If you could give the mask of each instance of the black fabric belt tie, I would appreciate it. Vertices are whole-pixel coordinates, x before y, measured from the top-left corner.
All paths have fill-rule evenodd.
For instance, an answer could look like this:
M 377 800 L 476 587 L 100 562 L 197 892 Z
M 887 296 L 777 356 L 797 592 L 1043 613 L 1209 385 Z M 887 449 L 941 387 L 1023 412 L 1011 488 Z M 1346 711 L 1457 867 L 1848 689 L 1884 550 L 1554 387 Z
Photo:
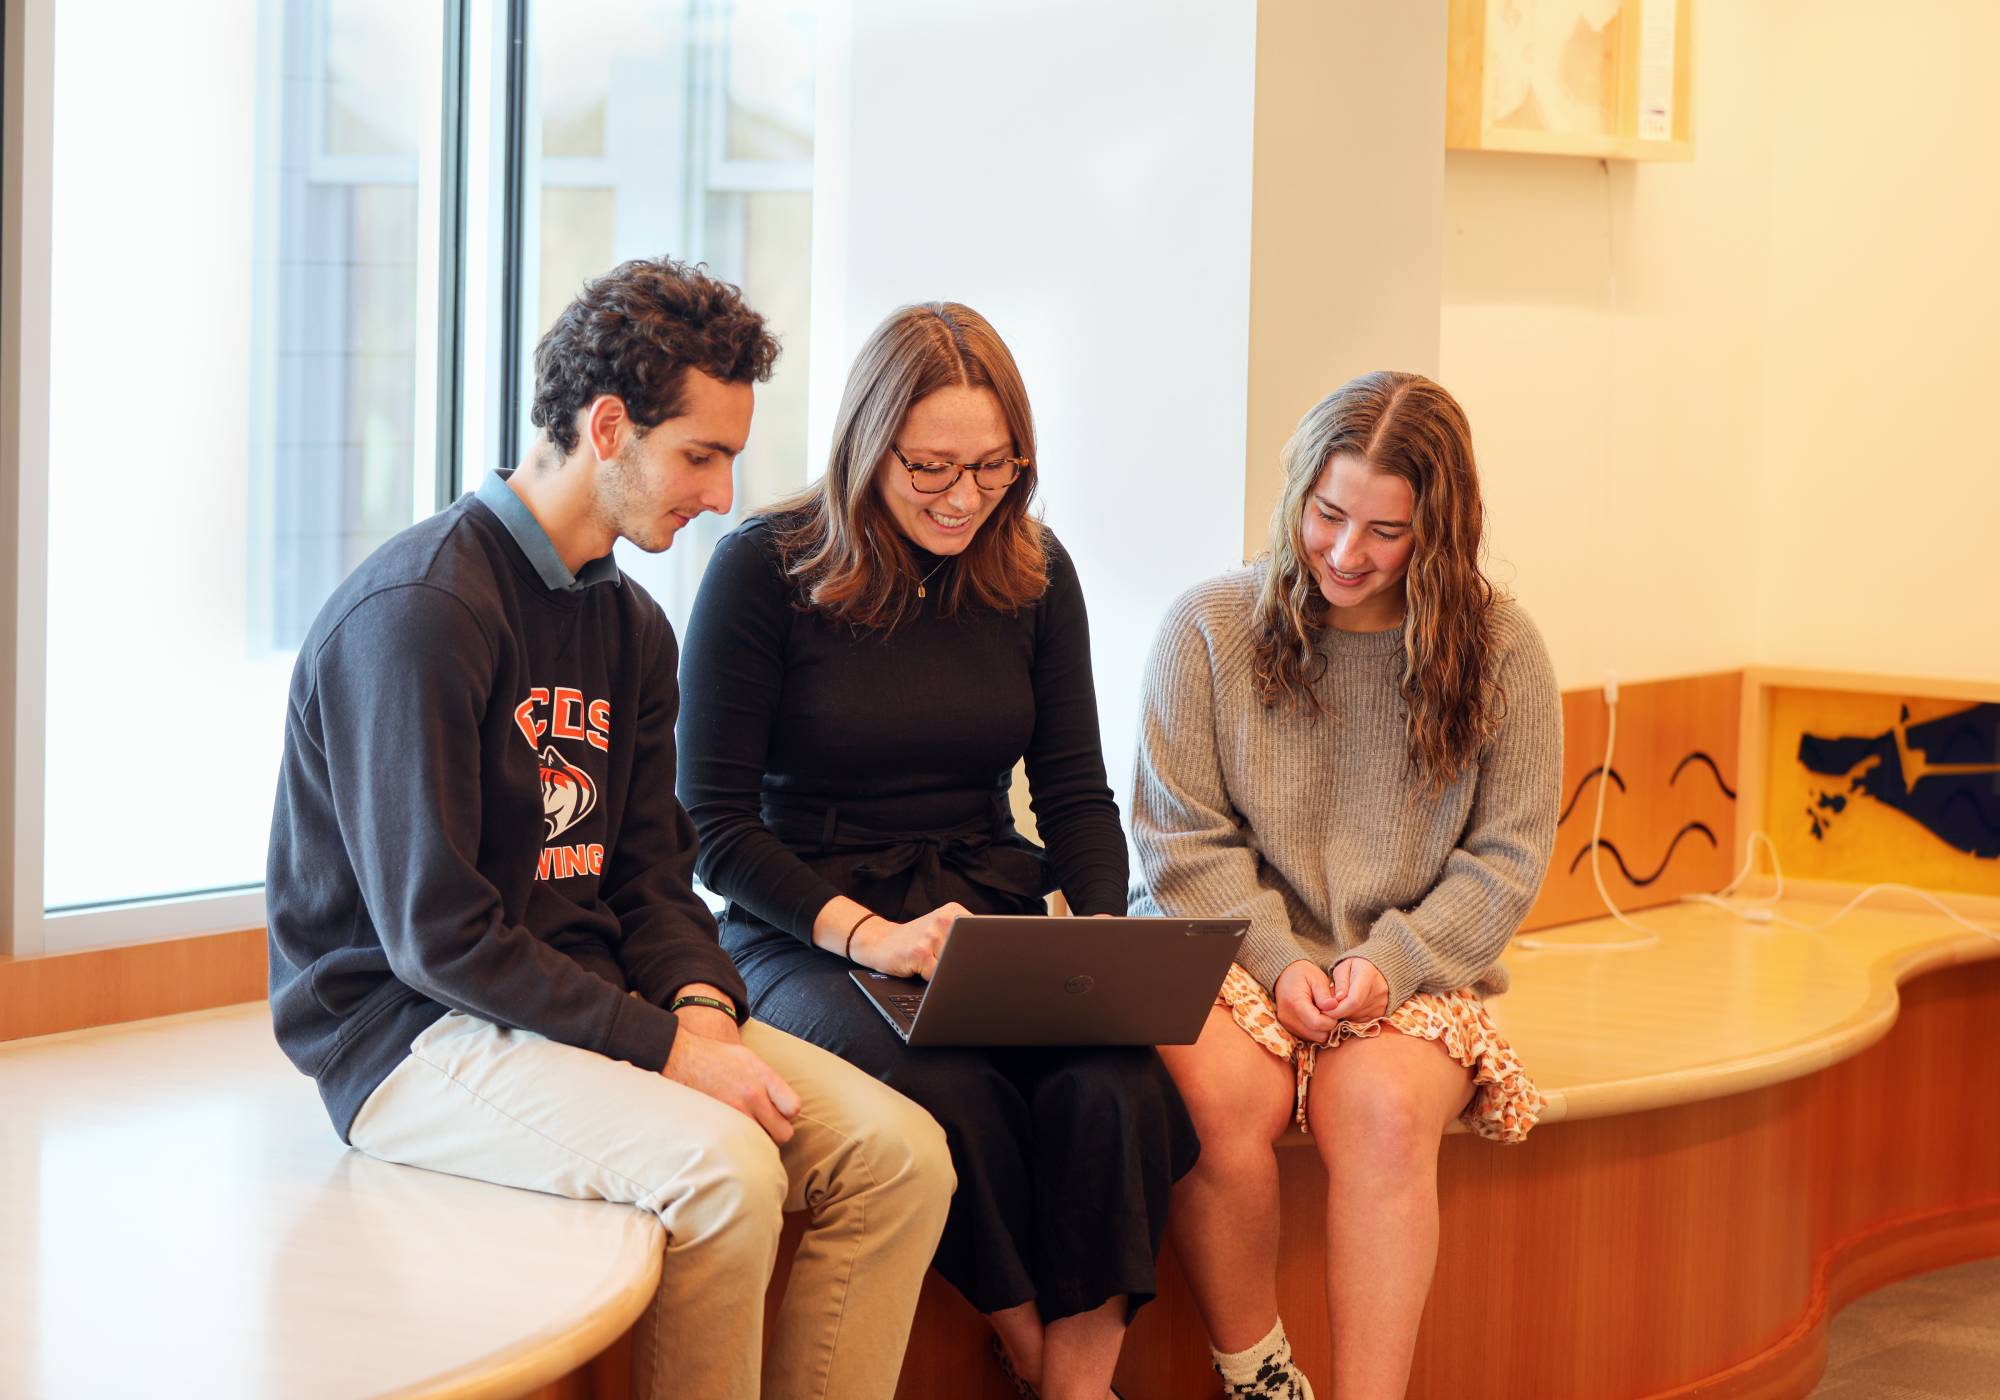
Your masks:
M 1056 886 L 1043 850 L 1018 835 L 1004 806 L 996 801 L 992 818 L 943 830 L 890 832 L 841 821 L 837 806 L 818 813 L 764 811 L 765 824 L 796 853 L 848 895 L 884 913 L 910 920 L 955 899 L 980 912 L 1041 912 L 1043 897 Z M 992 897 L 967 899 L 966 885 Z M 894 886 L 906 882 L 899 901 Z

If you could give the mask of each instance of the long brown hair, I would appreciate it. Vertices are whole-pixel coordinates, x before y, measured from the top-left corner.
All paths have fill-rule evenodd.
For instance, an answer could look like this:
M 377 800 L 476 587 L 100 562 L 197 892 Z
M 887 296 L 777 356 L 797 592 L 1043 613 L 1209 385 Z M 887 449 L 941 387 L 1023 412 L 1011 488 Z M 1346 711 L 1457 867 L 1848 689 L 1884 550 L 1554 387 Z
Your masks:
M 1484 518 L 1468 421 L 1460 405 L 1439 385 L 1412 372 L 1380 371 L 1351 380 L 1310 408 L 1281 452 L 1284 492 L 1272 518 L 1269 553 L 1255 611 L 1254 681 L 1262 702 L 1325 711 L 1314 684 L 1327 662 L 1317 643 L 1328 623 L 1328 607 L 1306 562 L 1303 527 L 1312 492 L 1329 460 L 1354 453 L 1374 469 L 1406 480 L 1414 495 L 1413 548 L 1406 580 L 1404 663 L 1398 689 L 1406 709 L 1407 748 L 1424 792 L 1436 793 L 1458 776 L 1495 732 L 1506 702 L 1493 675 L 1492 613 L 1496 594 L 1478 563 Z
M 863 628 L 893 629 L 914 605 L 918 581 L 901 532 L 882 501 L 877 476 L 913 404 L 932 393 L 952 385 L 992 390 L 1008 423 L 1012 452 L 1032 463 L 1006 492 L 944 579 L 937 596 L 946 617 L 972 602 L 1008 614 L 1042 596 L 1048 583 L 1044 528 L 1029 513 L 1035 490 L 1035 439 L 1031 408 L 1018 368 L 1001 337 L 980 314 L 958 303 L 937 302 L 900 307 L 871 333 L 850 371 L 837 416 L 827 469 L 818 481 L 769 510 L 784 567 L 811 608 Z

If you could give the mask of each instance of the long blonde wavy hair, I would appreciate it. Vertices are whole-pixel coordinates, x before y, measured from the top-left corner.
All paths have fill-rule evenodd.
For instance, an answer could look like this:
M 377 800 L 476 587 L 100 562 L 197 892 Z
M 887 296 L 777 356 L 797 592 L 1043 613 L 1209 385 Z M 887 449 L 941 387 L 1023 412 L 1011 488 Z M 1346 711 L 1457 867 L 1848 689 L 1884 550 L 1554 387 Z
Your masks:
M 1313 491 L 1331 459 L 1347 453 L 1407 482 L 1413 492 L 1413 548 L 1406 578 L 1405 638 L 1399 692 L 1406 711 L 1407 752 L 1425 793 L 1438 793 L 1462 772 L 1496 731 L 1506 703 L 1493 672 L 1492 614 L 1496 595 L 1479 562 L 1484 516 L 1468 422 L 1460 405 L 1440 385 L 1412 372 L 1380 371 L 1352 379 L 1311 407 L 1281 451 L 1284 491 L 1272 519 L 1265 568 L 1254 615 L 1254 682 L 1263 703 L 1326 713 L 1315 684 L 1328 662 L 1318 643 L 1328 625 L 1328 606 L 1306 561 L 1303 527 Z
M 832 448 L 825 473 L 801 492 L 768 508 L 784 568 L 812 609 L 865 629 L 893 630 L 913 609 L 919 582 L 900 532 L 881 499 L 878 472 L 901 468 L 887 462 L 890 446 L 915 402 L 953 385 L 990 389 L 1001 404 L 1015 454 L 1033 460 L 1037 448 L 1032 413 L 1022 377 L 1004 341 L 980 313 L 956 302 L 936 302 L 899 307 L 870 334 L 850 371 L 834 425 Z M 1032 512 L 1037 474 L 1032 464 L 1002 497 L 941 585 L 940 610 L 947 617 L 972 604 L 1012 614 L 1047 591 L 1046 533 Z

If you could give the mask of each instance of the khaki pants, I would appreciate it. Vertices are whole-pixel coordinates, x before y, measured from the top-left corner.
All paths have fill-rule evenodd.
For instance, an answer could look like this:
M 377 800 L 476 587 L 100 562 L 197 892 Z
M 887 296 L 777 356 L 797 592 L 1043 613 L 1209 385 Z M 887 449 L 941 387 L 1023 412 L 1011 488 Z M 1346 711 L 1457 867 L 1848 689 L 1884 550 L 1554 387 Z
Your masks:
M 635 1066 L 453 1011 L 413 1041 L 410 1055 L 367 1100 L 349 1132 L 352 1145 L 381 1159 L 573 1198 L 627 1202 L 658 1214 L 667 1232 L 666 1255 L 658 1294 L 635 1330 L 634 1396 L 746 1400 L 761 1394 L 786 1400 L 887 1400 L 894 1392 L 922 1279 L 932 1259 L 955 1183 L 944 1134 L 924 1110 L 833 1055 L 757 1021 L 743 1027 L 742 1040 L 785 1078 L 803 1100 L 792 1140 L 780 1149 L 752 1119 L 715 1099 Z M 774 1267 L 783 1211 L 810 1211 L 768 1352 L 760 1369 L 765 1292 Z

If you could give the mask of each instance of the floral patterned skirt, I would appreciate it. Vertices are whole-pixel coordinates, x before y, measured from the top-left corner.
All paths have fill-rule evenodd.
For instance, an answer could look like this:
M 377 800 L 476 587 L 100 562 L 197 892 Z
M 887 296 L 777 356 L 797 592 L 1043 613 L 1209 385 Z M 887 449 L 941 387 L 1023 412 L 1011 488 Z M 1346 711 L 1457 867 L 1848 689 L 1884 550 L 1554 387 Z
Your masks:
M 1299 1040 L 1282 1026 L 1270 996 L 1241 965 L 1231 965 L 1216 1001 L 1229 1009 L 1236 1023 L 1262 1048 L 1295 1064 L 1295 1120 L 1300 1130 L 1309 1132 L 1306 1109 L 1308 1087 L 1319 1054 L 1328 1053 L 1349 1039 L 1374 1039 L 1386 1025 L 1408 1036 L 1435 1041 L 1474 1076 L 1474 1093 L 1460 1117 L 1471 1132 L 1498 1142 L 1519 1143 L 1535 1125 L 1546 1102 L 1510 1046 L 1491 1021 L 1479 996 L 1469 990 L 1415 994 L 1384 1017 L 1358 1023 L 1341 1020 L 1327 1046 Z

